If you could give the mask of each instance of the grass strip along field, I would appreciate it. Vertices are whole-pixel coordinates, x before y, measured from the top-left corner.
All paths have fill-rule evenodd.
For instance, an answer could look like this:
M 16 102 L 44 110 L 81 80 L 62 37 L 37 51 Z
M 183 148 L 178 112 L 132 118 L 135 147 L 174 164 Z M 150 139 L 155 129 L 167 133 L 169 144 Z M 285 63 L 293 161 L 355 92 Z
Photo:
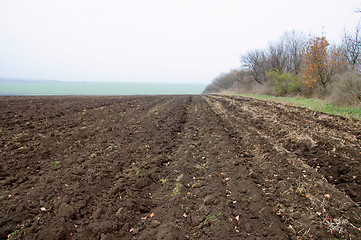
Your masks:
M 235 96 L 205 95 L 181 95 L 177 96 L 41 97 L 0 97 L 0 160 L 0 239 L 336 239 L 358 239 L 361 235 L 361 123 L 358 121 L 273 102 Z
M 361 108 L 353 107 L 345 107 L 339 106 L 329 103 L 325 101 L 312 99 L 307 99 L 295 97 L 276 97 L 268 95 L 246 94 L 233 94 L 236 96 L 241 96 L 267 100 L 283 103 L 289 104 L 300 107 L 304 107 L 312 110 L 334 115 L 343 116 L 348 118 L 352 118 L 356 119 L 361 120 Z

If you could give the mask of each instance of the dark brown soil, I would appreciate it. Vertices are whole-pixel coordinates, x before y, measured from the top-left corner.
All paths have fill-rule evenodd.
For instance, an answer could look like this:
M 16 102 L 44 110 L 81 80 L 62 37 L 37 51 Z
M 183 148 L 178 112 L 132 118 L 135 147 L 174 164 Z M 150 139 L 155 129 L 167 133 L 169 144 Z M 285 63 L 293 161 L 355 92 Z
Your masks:
M 209 95 L 199 96 L 185 96 L 64 97 L 0 97 L 0 181 L 0 239 L 227 239 L 361 239 L 361 122 L 280 104 L 238 97 Z

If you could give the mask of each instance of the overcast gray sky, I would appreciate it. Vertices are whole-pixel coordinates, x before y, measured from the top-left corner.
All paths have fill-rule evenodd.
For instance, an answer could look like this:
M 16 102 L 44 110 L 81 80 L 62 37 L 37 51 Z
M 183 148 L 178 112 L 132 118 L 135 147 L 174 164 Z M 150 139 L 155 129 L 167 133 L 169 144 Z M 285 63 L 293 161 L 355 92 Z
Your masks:
M 0 77 L 78 81 L 188 82 L 208 83 L 220 73 L 240 66 L 240 55 L 251 49 L 266 47 L 269 41 L 275 40 L 286 31 L 296 30 L 319 35 L 324 32 L 329 40 L 335 42 L 340 40 L 345 27 L 351 31 L 359 20 L 361 15 L 353 12 L 355 8 L 361 7 L 361 1 L 355 0 L 189 0 L 33 0 L 0 0 Z

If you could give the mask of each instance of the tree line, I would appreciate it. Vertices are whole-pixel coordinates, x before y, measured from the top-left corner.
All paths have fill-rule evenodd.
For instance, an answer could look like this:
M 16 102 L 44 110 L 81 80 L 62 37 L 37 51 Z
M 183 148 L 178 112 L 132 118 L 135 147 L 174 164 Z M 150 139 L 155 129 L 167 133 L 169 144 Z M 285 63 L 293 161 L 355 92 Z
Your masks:
M 347 105 L 360 105 L 361 101 L 361 26 L 359 25 L 351 32 L 345 31 L 339 44 L 332 44 L 323 36 L 307 36 L 301 32 L 293 31 L 284 33 L 278 40 L 269 43 L 265 49 L 256 49 L 248 51 L 240 57 L 241 69 L 233 69 L 226 73 L 222 73 L 213 80 L 206 88 L 203 93 L 233 92 L 240 93 L 246 93 L 267 94 L 281 96 L 290 96 L 299 95 L 307 97 L 312 97 L 327 98 L 338 104 Z

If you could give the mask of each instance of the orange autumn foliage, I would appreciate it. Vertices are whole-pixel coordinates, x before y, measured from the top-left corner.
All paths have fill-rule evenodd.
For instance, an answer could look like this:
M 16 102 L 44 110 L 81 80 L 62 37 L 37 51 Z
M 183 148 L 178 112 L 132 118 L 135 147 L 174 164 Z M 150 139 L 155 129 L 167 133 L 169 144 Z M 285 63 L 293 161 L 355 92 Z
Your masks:
M 321 86 L 325 88 L 328 83 L 331 82 L 333 75 L 345 69 L 346 65 L 346 62 L 340 49 L 339 48 L 329 49 L 329 44 L 325 37 L 317 37 L 310 40 L 306 49 L 304 56 L 304 66 L 302 70 L 303 79 L 302 83 L 306 86 L 310 88 L 314 88 L 316 86 Z

